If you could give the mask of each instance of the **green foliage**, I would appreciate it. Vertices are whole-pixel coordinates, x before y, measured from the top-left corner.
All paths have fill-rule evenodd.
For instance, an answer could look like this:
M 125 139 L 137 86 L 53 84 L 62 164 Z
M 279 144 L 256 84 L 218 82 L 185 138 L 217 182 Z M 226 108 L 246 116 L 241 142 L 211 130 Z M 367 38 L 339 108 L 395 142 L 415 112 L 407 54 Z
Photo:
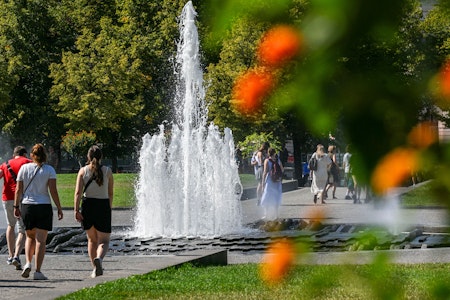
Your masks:
M 82 166 L 81 162 L 86 155 L 90 147 L 96 143 L 96 134 L 92 132 L 80 131 L 82 132 L 74 132 L 73 130 L 69 130 L 66 134 L 62 139 L 62 147 L 71 155 L 78 160 L 80 167 Z
M 51 76 L 54 80 L 54 84 L 51 90 L 51 95 L 58 100 L 57 110 L 60 116 L 68 120 L 68 127 L 74 130 L 85 129 L 87 124 L 91 130 L 98 132 L 104 130 L 120 131 L 121 123 L 125 120 L 129 120 L 142 110 L 142 89 L 145 83 L 145 78 L 139 70 L 141 63 L 140 59 L 132 55 L 137 51 L 139 39 L 132 41 L 130 32 L 125 28 L 115 28 L 111 20 L 105 17 L 100 20 L 101 32 L 97 35 L 87 29 L 83 29 L 83 34 L 76 40 L 77 52 L 64 52 L 61 64 L 54 64 L 50 66 Z
M 282 150 L 281 144 L 279 140 L 275 138 L 272 132 L 267 133 L 263 132 L 259 133 L 254 133 L 245 137 L 243 141 L 237 143 L 237 145 L 241 150 L 243 157 L 251 157 L 254 151 L 258 150 L 264 142 L 269 142 L 271 148 L 274 148 L 277 152 Z
M 0 80 L 5 88 L 1 90 L 0 95 L 8 97 L 7 104 L 0 112 L 0 128 L 10 136 L 12 143 L 29 144 L 38 141 L 48 144 L 58 145 L 61 136 L 64 131 L 61 120 L 57 118 L 49 103 L 48 94 L 51 82 L 48 76 L 48 68 L 49 64 L 59 59 L 63 44 L 57 37 L 59 33 L 55 24 L 55 20 L 50 12 L 50 8 L 56 6 L 58 1 L 51 0 L 47 1 L 34 0 L 32 1 L 6 1 L 1 2 L 0 28 L 0 66 L 4 62 L 5 69 L 0 72 L 0 76 L 6 76 L 5 81 Z M 34 130 L 29 130 L 31 125 Z
M 443 59 L 450 57 L 450 25 L 449 12 L 440 6 L 435 6 L 429 13 L 425 19 L 421 24 L 421 28 L 424 32 L 424 36 L 429 44 L 430 48 L 428 50 L 433 54 L 432 58 L 435 65 L 439 66 Z
M 392 149 L 405 143 L 407 134 L 420 117 L 427 120 L 436 116 L 435 102 L 428 90 L 429 82 L 449 55 L 449 0 L 442 0 L 423 20 L 419 2 L 412 0 L 367 2 L 359 0 L 335 1 L 282 0 L 278 1 L 198 0 L 193 2 L 197 9 L 206 81 L 209 85 L 206 96 L 211 120 L 221 128 L 232 128 L 236 142 L 255 132 L 271 131 L 276 139 L 283 141 L 286 136 L 292 136 L 297 157 L 311 150 L 311 133 L 316 137 L 326 136 L 328 132 L 337 133 L 343 144 L 352 143 L 355 151 L 363 154 L 360 168 L 363 182 L 369 180 L 370 174 L 382 156 Z M 66 129 L 94 131 L 114 165 L 116 158 L 134 151 L 144 133 L 157 130 L 157 126 L 170 117 L 174 82 L 171 60 L 176 50 L 178 35 L 177 19 L 186 1 L 156 1 L 134 0 L 115 1 L 53 0 L 31 0 L 27 1 L 4 1 L 0 4 L 0 128 L 14 144 L 31 144 L 37 141 L 58 148 Z M 293 25 L 302 33 L 303 47 L 299 57 L 285 68 L 277 70 L 278 88 L 264 105 L 264 113 L 253 119 L 240 117 L 230 105 L 232 87 L 236 77 L 257 64 L 255 48 L 265 30 L 280 23 Z M 449 103 L 439 103 L 440 109 L 449 111 Z M 439 151 L 445 152 L 446 144 L 439 146 Z M 450 169 L 446 161 L 444 171 Z M 439 157 L 433 149 L 432 156 Z
M 420 32 L 421 14 L 420 4 L 413 0 L 375 2 L 370 4 L 359 0 L 345 1 L 295 1 L 296 9 L 286 9 L 286 5 L 294 5 L 289 1 L 258 1 L 258 5 L 232 0 L 224 1 L 220 4 L 212 0 L 209 5 L 220 5 L 220 13 L 211 17 L 213 30 L 212 35 L 222 40 L 237 18 L 243 15 L 264 23 L 266 27 L 277 24 L 290 24 L 295 27 L 302 33 L 303 47 L 299 57 L 292 64 L 285 67 L 277 88 L 268 103 L 274 105 L 282 113 L 292 114 L 290 128 L 295 128 L 294 123 L 305 124 L 307 130 L 318 136 L 328 132 L 334 132 L 338 125 L 342 126 L 342 131 L 345 142 L 353 144 L 353 153 L 361 153 L 362 158 L 358 167 L 360 182 L 369 182 L 370 175 L 381 157 L 394 148 L 404 144 L 409 131 L 418 121 L 418 117 L 423 107 L 423 100 L 428 94 L 428 82 L 432 74 L 438 72 L 438 65 L 442 64 L 442 56 L 434 66 L 428 63 L 424 49 L 429 45 Z M 441 10 L 442 16 L 448 20 L 448 13 Z M 378 7 L 386 7 L 381 12 Z

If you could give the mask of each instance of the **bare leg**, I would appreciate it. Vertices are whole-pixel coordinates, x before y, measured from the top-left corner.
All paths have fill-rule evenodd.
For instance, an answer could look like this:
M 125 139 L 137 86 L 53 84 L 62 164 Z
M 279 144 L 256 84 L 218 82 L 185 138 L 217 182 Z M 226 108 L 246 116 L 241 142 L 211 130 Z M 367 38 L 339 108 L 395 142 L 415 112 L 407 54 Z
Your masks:
M 97 256 L 97 249 L 98 243 L 97 230 L 92 226 L 90 229 L 86 230 L 86 232 L 88 240 L 88 254 L 90 258 L 92 265 L 95 266 L 93 261 Z
M 48 233 L 48 231 L 43 229 L 36 229 L 36 246 L 35 250 L 36 258 L 36 272 L 41 272 L 41 267 L 45 256 L 46 248 L 46 241 Z
M 92 227 L 86 231 L 88 239 L 88 253 L 91 260 L 93 266 L 95 267 L 94 260 L 95 258 L 99 258 L 103 259 L 105 256 L 109 248 L 110 233 L 101 232 L 95 229 L 95 227 Z
M 98 241 L 97 252 L 97 257 L 101 258 L 102 259 L 104 258 L 109 249 L 110 235 L 110 233 L 106 233 L 98 231 L 97 230 Z
M 24 249 L 26 237 L 24 233 L 20 232 L 19 232 L 17 237 L 16 239 L 15 248 L 14 257 L 19 257 L 22 252 L 23 248 Z
M 36 229 L 31 229 L 33 230 L 27 230 L 26 235 L 27 235 L 25 245 L 25 250 L 26 262 L 27 264 L 31 264 L 35 252 L 36 240 L 35 242 Z
M 8 248 L 9 257 L 13 257 L 14 255 L 14 244 L 16 243 L 15 232 L 14 227 L 9 225 L 8 224 L 6 231 L 7 246 Z

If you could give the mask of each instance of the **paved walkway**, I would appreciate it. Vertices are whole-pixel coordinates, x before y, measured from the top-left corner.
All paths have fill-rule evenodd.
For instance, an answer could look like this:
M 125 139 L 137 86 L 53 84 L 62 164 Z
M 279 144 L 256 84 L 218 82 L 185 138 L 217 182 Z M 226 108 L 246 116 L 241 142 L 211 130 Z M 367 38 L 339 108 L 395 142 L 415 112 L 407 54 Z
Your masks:
M 41 282 L 21 278 L 20 271 L 16 271 L 13 267 L 6 264 L 6 255 L 0 255 L 0 299 L 28 299 L 32 298 L 51 299 L 87 287 L 136 274 L 144 274 L 150 271 L 164 268 L 182 263 L 197 258 L 202 253 L 190 253 L 179 255 L 150 256 L 146 255 L 112 256 L 107 256 L 104 261 L 105 272 L 103 276 L 93 279 L 89 278 L 91 269 L 87 255 L 55 255 L 47 252 L 42 271 L 50 280 Z M 323 214 L 325 223 L 369 223 L 386 225 L 398 232 L 411 225 L 423 226 L 427 230 L 442 230 L 448 226 L 448 215 L 446 210 L 440 209 L 400 209 L 396 203 L 394 196 L 386 202 L 385 206 L 377 208 L 372 204 L 354 204 L 349 200 L 343 200 L 345 188 L 337 188 L 337 200 L 328 200 L 326 205 L 314 205 L 308 188 L 303 188 L 283 194 L 283 204 L 280 210 L 280 218 L 301 218 L 306 219 Z M 389 251 L 393 262 L 402 263 L 450 262 L 450 252 L 447 247 L 438 249 L 404 250 Z M 337 264 L 348 263 L 357 264 L 370 263 L 374 254 L 373 250 L 368 252 L 318 253 L 312 253 L 302 257 L 302 263 L 315 264 Z M 256 199 L 242 201 L 243 215 L 243 223 L 249 223 L 258 220 L 262 214 L 262 209 L 256 206 Z M 113 226 L 133 226 L 133 210 L 113 210 Z M 242 254 L 228 253 L 228 263 L 232 264 L 241 263 L 259 263 L 262 254 Z M 78 225 L 73 219 L 73 214 L 71 210 L 66 210 L 64 220 L 54 222 L 54 227 L 73 227 Z M 4 220 L 3 210 L 0 210 L 0 220 Z M 0 222 L 0 230 L 4 232 L 4 227 Z

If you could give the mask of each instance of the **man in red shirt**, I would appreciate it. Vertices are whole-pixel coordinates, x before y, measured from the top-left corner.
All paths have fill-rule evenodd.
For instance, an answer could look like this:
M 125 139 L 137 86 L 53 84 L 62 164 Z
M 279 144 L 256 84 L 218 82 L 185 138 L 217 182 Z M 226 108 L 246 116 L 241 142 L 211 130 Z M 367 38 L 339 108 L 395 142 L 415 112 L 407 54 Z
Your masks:
M 22 219 L 17 219 L 14 215 L 14 200 L 16 185 L 16 177 L 21 166 L 32 161 L 26 157 L 27 152 L 24 146 L 18 146 L 14 148 L 13 159 L 12 159 L 0 165 L 0 179 L 3 178 L 4 182 L 2 194 L 2 201 L 5 212 L 7 223 L 6 236 L 9 254 L 7 262 L 10 265 L 14 265 L 18 271 L 22 269 L 19 256 L 24 247 L 25 241 L 25 228 Z M 16 222 L 18 225 L 18 234 L 16 240 L 15 231 Z

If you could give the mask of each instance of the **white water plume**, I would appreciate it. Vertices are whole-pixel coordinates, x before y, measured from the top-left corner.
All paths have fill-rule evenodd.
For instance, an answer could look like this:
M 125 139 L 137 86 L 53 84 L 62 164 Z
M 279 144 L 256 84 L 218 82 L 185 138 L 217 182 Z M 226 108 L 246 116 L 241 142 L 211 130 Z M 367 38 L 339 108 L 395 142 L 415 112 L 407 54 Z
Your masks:
M 242 230 L 240 197 L 242 191 L 237 166 L 234 159 L 234 142 L 231 130 L 226 128 L 222 135 L 214 124 L 207 125 L 207 109 L 204 102 L 205 91 L 203 85 L 203 75 L 200 64 L 199 41 L 195 21 L 196 13 L 190 0 L 183 9 L 179 24 L 180 34 L 176 61 L 178 67 L 176 73 L 178 80 L 175 99 L 175 119 L 170 129 L 160 124 L 159 134 L 144 136 L 139 160 L 140 170 L 136 191 L 137 205 L 136 210 L 134 234 L 141 237 L 170 236 L 218 236 Z

